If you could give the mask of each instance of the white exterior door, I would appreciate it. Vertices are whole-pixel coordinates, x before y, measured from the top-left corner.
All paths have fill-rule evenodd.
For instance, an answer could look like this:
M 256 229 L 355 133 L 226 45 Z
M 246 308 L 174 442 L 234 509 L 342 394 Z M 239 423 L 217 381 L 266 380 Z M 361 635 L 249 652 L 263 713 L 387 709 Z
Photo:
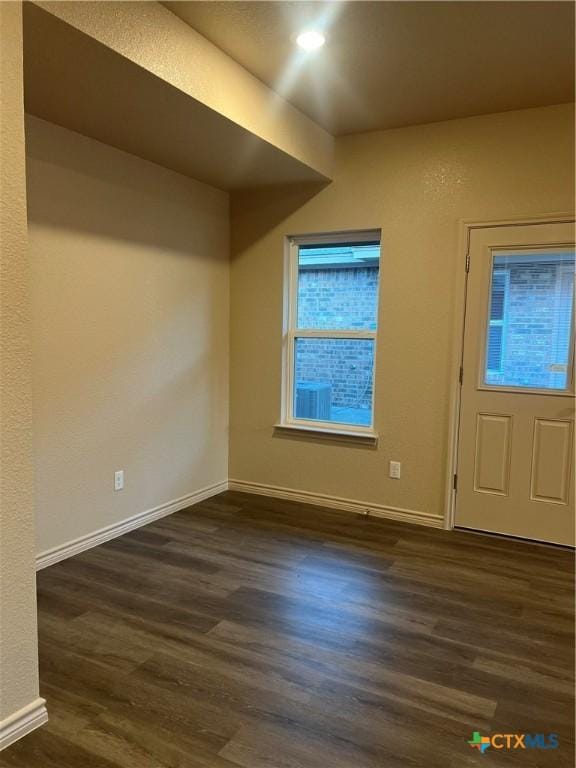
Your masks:
M 574 546 L 575 527 L 573 453 L 574 431 L 574 365 L 573 342 L 574 293 L 574 225 L 569 223 L 483 227 L 471 231 L 466 305 L 455 524 L 459 526 Z

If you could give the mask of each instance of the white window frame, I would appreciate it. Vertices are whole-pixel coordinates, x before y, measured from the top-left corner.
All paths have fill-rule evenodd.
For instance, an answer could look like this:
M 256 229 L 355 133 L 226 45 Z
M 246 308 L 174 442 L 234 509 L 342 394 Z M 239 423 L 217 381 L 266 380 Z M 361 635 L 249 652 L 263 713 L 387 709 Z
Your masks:
M 378 241 L 381 253 L 381 229 L 369 230 L 340 232 L 325 234 L 291 236 L 286 238 L 284 309 L 282 410 L 280 427 L 353 437 L 376 438 L 374 423 L 374 397 L 376 377 L 377 331 L 363 330 L 340 330 L 298 329 L 297 324 L 297 308 L 299 265 L 299 250 L 300 246 L 356 244 Z M 355 339 L 364 340 L 372 340 L 374 344 L 374 352 L 372 392 L 371 425 L 367 426 L 296 418 L 294 414 L 295 354 L 296 340 L 303 338 Z M 377 297 L 377 314 L 380 294 L 380 271 L 379 269 Z
M 574 397 L 574 360 L 575 356 L 574 343 L 575 334 L 574 325 L 576 314 L 576 292 L 572 304 L 572 315 L 570 323 L 569 352 L 567 371 L 566 385 L 563 389 L 551 387 L 532 387 L 516 386 L 505 384 L 490 384 L 486 383 L 487 370 L 488 330 L 491 295 L 492 272 L 494 268 L 494 260 L 496 256 L 501 255 L 519 256 L 523 253 L 527 256 L 537 255 L 542 263 L 547 261 L 554 260 L 555 256 L 546 256 L 558 252 L 574 249 L 574 242 L 547 245 L 529 246 L 525 245 L 514 247 L 508 246 L 490 246 L 490 271 L 486 278 L 488 282 L 487 304 L 485 310 L 485 317 L 483 321 L 484 334 L 483 348 L 478 358 L 477 381 L 478 390 L 521 393 L 526 394 L 564 396 Z

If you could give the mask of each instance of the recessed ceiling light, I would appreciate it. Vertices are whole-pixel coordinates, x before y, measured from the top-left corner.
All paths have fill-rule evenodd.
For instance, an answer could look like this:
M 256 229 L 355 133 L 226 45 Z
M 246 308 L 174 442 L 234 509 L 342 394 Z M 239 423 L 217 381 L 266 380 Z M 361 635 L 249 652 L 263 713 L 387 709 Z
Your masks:
M 324 45 L 325 41 L 324 35 L 318 31 L 314 30 L 307 30 L 298 35 L 296 40 L 297 44 L 302 48 L 307 51 L 315 50 Z

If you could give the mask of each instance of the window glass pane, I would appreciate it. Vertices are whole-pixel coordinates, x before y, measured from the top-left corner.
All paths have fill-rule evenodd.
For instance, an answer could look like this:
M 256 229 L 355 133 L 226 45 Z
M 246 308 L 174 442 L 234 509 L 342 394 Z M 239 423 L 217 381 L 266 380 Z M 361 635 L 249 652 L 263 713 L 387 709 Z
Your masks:
M 327 421 L 341 424 L 371 426 L 372 420 L 374 340 L 310 338 L 297 338 L 295 342 L 295 370 L 294 415 L 296 419 Z
M 377 303 L 380 247 L 378 243 L 356 245 L 301 246 L 299 250 L 297 311 L 297 327 L 301 329 L 376 330 L 377 322 Z
M 533 250 L 523 253 L 500 252 L 494 255 L 486 345 L 485 383 L 490 385 L 547 389 L 565 389 L 568 385 L 574 292 L 575 253 L 571 250 Z

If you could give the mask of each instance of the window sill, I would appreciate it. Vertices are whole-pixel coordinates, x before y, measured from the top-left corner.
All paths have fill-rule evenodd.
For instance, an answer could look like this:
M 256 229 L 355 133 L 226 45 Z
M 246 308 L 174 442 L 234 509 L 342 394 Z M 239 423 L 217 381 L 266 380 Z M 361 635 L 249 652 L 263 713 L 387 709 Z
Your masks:
M 359 432 L 351 430 L 341 429 L 332 429 L 321 427 L 302 426 L 294 424 L 279 424 L 274 424 L 274 430 L 275 434 L 306 438 L 326 440 L 338 442 L 349 442 L 358 445 L 363 445 L 372 447 L 376 447 L 378 442 L 378 434 L 374 432 Z

